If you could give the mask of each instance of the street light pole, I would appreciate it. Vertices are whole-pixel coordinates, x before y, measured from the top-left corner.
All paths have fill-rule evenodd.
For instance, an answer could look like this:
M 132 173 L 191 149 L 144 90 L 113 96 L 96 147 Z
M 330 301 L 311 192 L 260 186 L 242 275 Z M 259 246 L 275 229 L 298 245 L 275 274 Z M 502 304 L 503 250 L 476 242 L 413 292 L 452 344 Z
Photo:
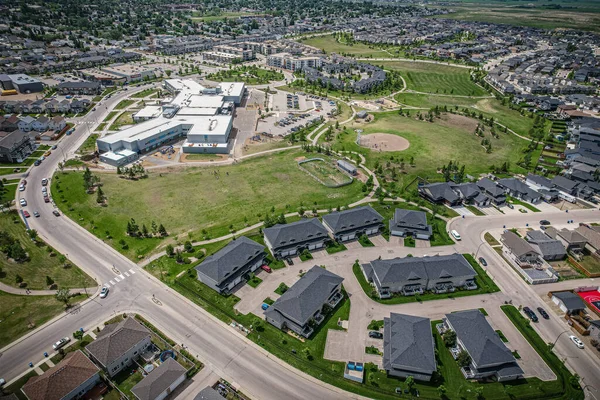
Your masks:
M 558 335 L 556 339 L 552 345 L 552 347 L 554 347 L 558 340 L 563 334 L 568 333 L 570 332 L 568 331 L 564 331 L 562 332 Z

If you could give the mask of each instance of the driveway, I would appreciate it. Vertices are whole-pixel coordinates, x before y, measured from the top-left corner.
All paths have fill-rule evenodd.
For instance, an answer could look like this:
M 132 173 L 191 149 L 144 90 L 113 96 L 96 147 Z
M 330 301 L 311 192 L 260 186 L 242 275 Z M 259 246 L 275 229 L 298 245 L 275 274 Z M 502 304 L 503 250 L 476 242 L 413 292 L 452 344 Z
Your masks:
M 459 215 L 463 216 L 474 216 L 474 214 L 464 206 L 459 206 L 457 207 L 452 207 L 450 208 L 459 214 Z
M 381 235 L 378 235 L 370 237 L 370 241 L 377 247 L 380 247 L 389 246 L 390 243 L 382 236 Z
M 479 211 L 480 210 L 487 215 L 500 215 L 503 213 L 500 211 L 492 206 L 486 206 L 484 207 L 478 207 Z
M 427 248 L 431 247 L 431 244 L 429 240 L 417 239 L 415 239 L 415 247 L 418 248 Z

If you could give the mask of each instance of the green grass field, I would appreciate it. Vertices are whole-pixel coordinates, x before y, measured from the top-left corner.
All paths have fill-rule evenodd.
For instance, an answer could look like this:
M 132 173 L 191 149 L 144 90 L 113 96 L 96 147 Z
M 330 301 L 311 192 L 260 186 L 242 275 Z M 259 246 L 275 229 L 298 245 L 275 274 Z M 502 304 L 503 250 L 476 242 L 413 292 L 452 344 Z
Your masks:
M 406 82 L 408 89 L 414 90 L 420 92 L 458 95 L 473 96 L 484 96 L 489 94 L 483 89 L 470 80 L 470 70 L 468 69 L 447 65 L 414 61 L 388 61 L 384 62 L 374 62 L 379 65 L 388 70 L 399 70 Z
M 231 229 L 237 230 L 262 220 L 267 213 L 274 214 L 297 211 L 301 205 L 307 208 L 317 207 L 321 209 L 346 205 L 363 197 L 361 186 L 358 182 L 339 188 L 333 189 L 320 185 L 298 168 L 295 158 L 304 155 L 300 150 L 254 158 L 231 166 L 203 168 L 194 167 L 175 172 L 150 172 L 148 178 L 136 181 L 124 180 L 113 174 L 99 174 L 108 203 L 107 208 L 97 205 L 96 196 L 85 194 L 82 174 L 77 172 L 58 173 L 53 180 L 52 191 L 56 202 L 62 211 L 101 238 L 106 240 L 108 231 L 112 238 L 105 241 L 132 258 L 150 253 L 165 241 L 157 238 L 139 239 L 127 237 L 125 231 L 127 221 L 133 217 L 140 226 L 144 223 L 149 228 L 152 221 L 164 224 L 172 240 L 175 235 L 191 241 L 202 240 L 205 236 L 216 237 L 228 234 Z M 127 243 L 129 248 L 124 250 L 118 242 L 122 239 Z M 214 175 L 214 171 L 218 172 L 219 179 Z M 55 188 L 60 182 L 60 189 Z
M 339 170 L 332 164 L 332 160 L 324 157 L 324 161 L 316 159 L 298 164 L 300 168 L 302 168 L 317 178 L 326 186 L 331 187 L 351 182 L 351 178 L 347 175 Z
M 104 122 L 106 123 L 111 121 L 118 113 L 117 111 L 113 111 L 109 112 L 103 121 Z
M 119 115 L 111 125 L 108 130 L 119 130 L 121 127 L 129 125 L 133 125 L 135 123 L 132 116 L 133 116 L 134 112 L 129 111 L 125 111 Z
M 338 42 L 333 35 L 328 35 L 324 36 L 319 36 L 300 40 L 302 43 L 311 46 L 324 50 L 327 54 L 333 52 L 341 55 L 344 54 L 361 58 L 362 57 L 366 58 L 375 57 L 385 58 L 392 57 L 388 53 L 375 47 L 360 43 L 354 43 L 350 45 Z
M 222 82 L 244 82 L 251 85 L 264 84 L 274 81 L 280 81 L 284 79 L 284 75 L 280 72 L 263 69 L 254 66 L 250 67 L 243 66 L 232 69 L 219 71 L 215 73 L 208 75 L 206 79 L 210 79 Z
M 17 262 L 8 258 L 4 253 L 0 253 L 0 281 L 8 285 L 17 287 L 16 276 L 20 275 L 31 290 L 47 290 L 46 276 L 50 276 L 60 288 L 78 288 L 95 286 L 94 280 L 77 267 L 72 265 L 68 268 L 64 268 L 65 259 L 57 252 L 50 253 L 47 246 L 39 239 L 37 245 L 32 242 L 23 225 L 16 212 L 0 213 L 0 231 L 6 232 L 19 241 L 29 257 L 29 261 Z
M 92 153 L 96 150 L 96 140 L 98 139 L 99 135 L 100 134 L 91 134 L 84 142 L 77 151 L 77 153 L 81 154 L 85 154 Z
M 121 100 L 114 108 L 115 110 L 119 110 L 124 109 L 132 105 L 137 102 L 135 100 L 125 99 L 126 100 Z
M 144 89 L 143 91 L 136 93 L 131 96 L 131 98 L 139 99 L 142 98 L 147 97 L 158 92 L 158 89 L 148 88 L 150 89 Z

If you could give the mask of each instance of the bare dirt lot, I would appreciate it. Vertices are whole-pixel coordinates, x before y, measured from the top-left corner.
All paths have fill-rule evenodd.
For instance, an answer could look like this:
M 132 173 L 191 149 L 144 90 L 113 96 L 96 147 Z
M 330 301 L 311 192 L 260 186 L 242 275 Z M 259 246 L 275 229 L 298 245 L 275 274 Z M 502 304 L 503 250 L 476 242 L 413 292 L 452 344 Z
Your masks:
M 408 149 L 410 145 L 409 141 L 402 137 L 397 135 L 384 133 L 374 133 L 372 134 L 361 136 L 360 145 L 373 150 L 386 151 L 402 151 Z

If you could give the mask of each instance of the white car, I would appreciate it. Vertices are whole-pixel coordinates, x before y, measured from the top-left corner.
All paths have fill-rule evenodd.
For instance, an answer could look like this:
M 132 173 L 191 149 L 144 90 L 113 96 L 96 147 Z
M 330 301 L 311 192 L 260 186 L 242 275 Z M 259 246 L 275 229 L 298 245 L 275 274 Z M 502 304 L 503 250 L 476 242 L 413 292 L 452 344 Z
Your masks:
M 460 235 L 456 230 L 453 230 L 450 232 L 453 237 L 458 241 L 462 240 Z
M 47 193 L 47 187 L 45 186 L 42 187 L 42 192 L 45 193 Z
M 580 349 L 583 349 L 584 347 L 584 343 L 577 337 L 573 335 L 569 336 L 569 337 L 574 344 Z
M 109 289 L 109 288 L 105 286 L 103 287 L 102 288 L 100 294 L 100 298 L 104 298 L 108 295 Z
M 20 198 L 20 205 L 24 207 L 27 206 L 27 202 L 26 200 L 22 198 L 21 200 Z
M 46 186 L 48 182 L 48 179 L 47 178 L 43 178 L 41 182 L 43 186 Z
M 68 343 L 70 342 L 70 338 L 69 337 L 65 337 L 61 339 L 54 344 L 53 345 L 53 349 L 56 350 L 60 349 Z
M 19 191 L 25 191 L 25 186 L 24 184 L 20 184 L 19 187 Z

